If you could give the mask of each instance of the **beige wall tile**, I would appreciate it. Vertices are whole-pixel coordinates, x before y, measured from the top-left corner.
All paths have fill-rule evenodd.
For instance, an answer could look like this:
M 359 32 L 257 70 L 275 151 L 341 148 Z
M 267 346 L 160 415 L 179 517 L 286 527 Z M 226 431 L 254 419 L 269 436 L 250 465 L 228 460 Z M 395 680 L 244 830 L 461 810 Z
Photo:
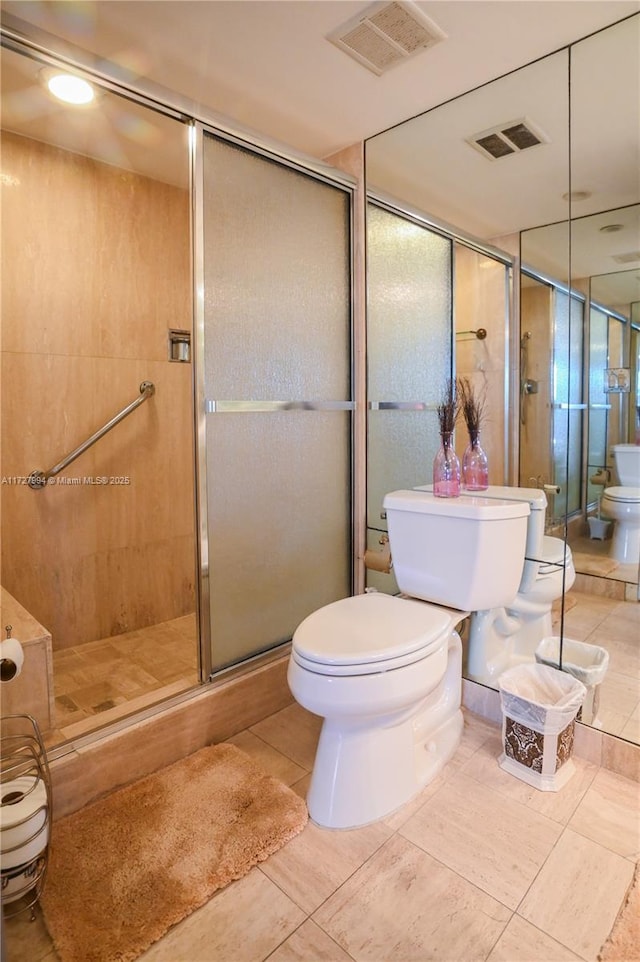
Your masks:
M 6 637 L 6 626 L 11 625 L 11 637 L 18 640 L 22 646 L 24 660 L 20 673 L 10 681 L 2 684 L 1 715 L 28 713 L 34 717 L 42 734 L 54 728 L 55 716 L 51 635 L 4 589 L 0 589 L 0 627 L 2 640 Z
M 602 766 L 635 781 L 640 781 L 640 746 L 603 733 L 602 738 Z
M 138 396 L 140 381 L 151 379 L 158 393 L 59 475 L 56 484 L 36 493 L 24 485 L 3 486 L 3 584 L 51 631 L 54 649 L 183 614 L 194 608 L 193 435 L 191 365 L 168 363 L 168 328 L 191 328 L 188 192 L 9 133 L 3 140 L 3 158 L 20 180 L 20 190 L 8 192 L 3 217 L 3 265 L 12 282 L 2 290 L 3 476 L 25 477 L 31 470 L 50 468 Z M 129 485 L 96 486 L 83 483 L 83 478 L 129 477 Z
M 505 484 L 504 441 L 504 382 L 505 362 L 504 339 L 505 309 L 504 294 L 505 290 L 503 266 L 468 248 L 456 245 L 455 266 L 456 332 L 471 331 L 483 328 L 488 332 L 484 341 L 468 335 L 456 336 L 456 369 L 459 376 L 468 378 L 479 397 L 485 397 L 485 415 L 481 431 L 481 444 L 488 456 L 490 484 Z M 466 427 L 461 417 L 456 433 L 456 449 L 461 458 L 468 441 Z
M 581 572 L 576 574 L 574 586 L 574 590 L 599 597 L 610 598 L 613 600 L 625 600 L 625 586 L 623 582 L 609 579 L 605 577 L 599 577 Z
M 582 724 L 576 723 L 574 731 L 574 755 L 575 755 L 598 766 L 602 763 L 602 733 L 598 730 Z

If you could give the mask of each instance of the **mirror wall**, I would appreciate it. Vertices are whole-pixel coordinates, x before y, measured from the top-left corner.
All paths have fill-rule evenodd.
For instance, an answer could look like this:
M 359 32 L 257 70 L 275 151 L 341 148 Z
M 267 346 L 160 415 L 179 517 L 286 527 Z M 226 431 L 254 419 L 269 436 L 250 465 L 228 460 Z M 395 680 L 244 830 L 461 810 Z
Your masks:
M 487 417 L 506 418 L 504 450 L 492 453 L 506 462 L 504 480 L 490 473 L 490 482 L 541 490 L 547 500 L 544 548 L 539 569 L 559 582 L 543 633 L 554 640 L 545 654 L 555 653 L 567 670 L 586 655 L 591 702 L 583 721 L 640 744 L 640 696 L 637 647 L 639 558 L 613 558 L 615 520 L 610 519 L 602 541 L 593 522 L 605 518 L 605 490 L 621 486 L 614 461 L 614 444 L 635 442 L 638 398 L 638 339 L 640 292 L 640 101 L 640 15 L 634 15 L 566 48 L 370 139 L 366 145 L 366 184 L 372 195 L 393 198 L 399 208 L 418 211 L 454 236 L 466 233 L 514 257 L 511 321 L 501 373 L 504 408 L 497 412 L 494 391 Z M 452 370 L 469 369 L 463 329 L 490 328 L 497 318 L 482 314 L 479 297 L 472 325 L 463 323 L 454 297 Z M 471 369 L 482 370 L 494 344 L 473 338 Z M 369 263 L 370 298 L 378 281 Z M 475 679 L 491 685 L 491 674 Z

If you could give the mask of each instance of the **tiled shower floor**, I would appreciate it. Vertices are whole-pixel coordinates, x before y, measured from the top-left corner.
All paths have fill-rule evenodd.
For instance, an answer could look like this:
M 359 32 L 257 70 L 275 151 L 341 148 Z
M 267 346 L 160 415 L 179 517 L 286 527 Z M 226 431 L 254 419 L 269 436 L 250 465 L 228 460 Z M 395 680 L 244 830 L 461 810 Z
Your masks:
M 53 652 L 56 728 L 45 736 L 46 746 L 50 747 L 140 710 L 158 701 L 194 687 L 198 682 L 198 651 L 195 613 L 127 633 Z
M 331 832 L 309 823 L 302 833 L 240 880 L 223 889 L 140 957 L 140 962 L 472 962 L 594 962 L 624 900 L 639 852 L 638 784 L 576 757 L 576 772 L 560 793 L 543 793 L 501 770 L 496 761 L 502 747 L 498 727 L 466 711 L 464 735 L 457 753 L 437 779 L 402 810 L 373 825 L 350 831 Z M 305 797 L 319 730 L 319 719 L 293 704 L 229 740 Z M 7 962 L 58 962 L 39 912 L 33 924 L 24 917 L 7 922 Z

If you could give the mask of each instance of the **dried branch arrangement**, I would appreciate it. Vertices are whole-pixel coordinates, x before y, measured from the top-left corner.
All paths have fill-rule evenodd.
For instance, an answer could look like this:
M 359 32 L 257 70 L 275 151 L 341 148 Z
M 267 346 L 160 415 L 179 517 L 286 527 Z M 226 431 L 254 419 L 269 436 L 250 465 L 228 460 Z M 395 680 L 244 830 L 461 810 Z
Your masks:
M 480 397 L 476 397 L 473 386 L 468 378 L 460 378 L 458 381 L 458 393 L 460 400 L 460 407 L 468 430 L 470 441 L 473 443 L 477 442 L 484 419 L 485 415 L 485 403 L 486 399 L 484 391 Z
M 446 388 L 441 402 L 437 407 L 437 411 L 439 422 L 441 436 L 450 435 L 454 430 L 456 421 L 459 411 L 459 403 L 457 391 L 457 384 L 455 380 L 451 379 L 447 381 Z

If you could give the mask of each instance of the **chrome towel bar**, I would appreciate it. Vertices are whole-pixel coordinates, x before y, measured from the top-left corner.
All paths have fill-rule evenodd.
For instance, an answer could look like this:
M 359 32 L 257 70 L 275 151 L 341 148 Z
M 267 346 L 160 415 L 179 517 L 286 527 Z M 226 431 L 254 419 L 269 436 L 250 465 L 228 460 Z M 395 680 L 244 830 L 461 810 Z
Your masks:
M 56 476 L 88 449 L 155 393 L 155 385 L 149 381 L 143 381 L 140 385 L 140 396 L 133 401 L 84 442 L 46 472 L 38 470 L 31 472 L 27 479 L 27 483 L 32 489 L 36 490 L 46 486 L 48 479 Z

